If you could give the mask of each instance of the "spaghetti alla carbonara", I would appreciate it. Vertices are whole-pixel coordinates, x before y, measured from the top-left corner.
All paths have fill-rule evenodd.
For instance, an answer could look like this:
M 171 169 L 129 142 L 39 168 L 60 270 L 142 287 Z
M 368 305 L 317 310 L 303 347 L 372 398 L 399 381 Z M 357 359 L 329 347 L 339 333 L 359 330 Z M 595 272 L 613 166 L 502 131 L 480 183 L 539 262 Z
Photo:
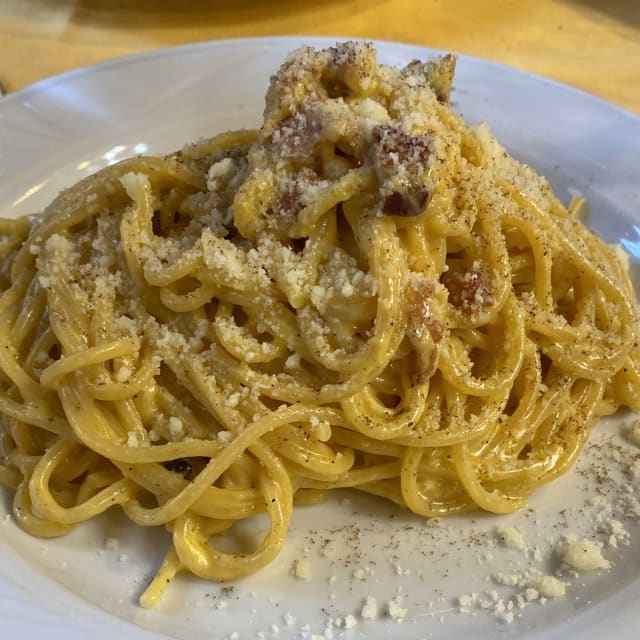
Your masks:
M 349 42 L 321 51 L 305 47 L 291 54 L 271 80 L 261 129 L 231 132 L 190 145 L 168 158 L 137 157 L 106 168 L 60 194 L 41 216 L 1 221 L 0 374 L 1 453 L 0 482 L 15 492 L 13 515 L 23 529 L 39 537 L 61 536 L 79 524 L 117 505 L 138 526 L 165 526 L 173 540 L 161 568 L 142 597 L 143 606 L 153 606 L 175 574 L 183 570 L 211 580 L 231 580 L 269 564 L 283 546 L 294 504 L 310 504 L 336 488 L 353 488 L 391 500 L 427 518 L 479 508 L 501 514 L 519 509 L 533 490 L 566 471 L 575 460 L 595 419 L 624 405 L 640 410 L 640 357 L 636 303 L 623 261 L 578 220 L 576 203 L 566 209 L 536 172 L 512 159 L 484 125 L 470 128 L 448 105 L 455 61 L 451 56 L 398 69 L 378 64 L 371 45 Z M 216 541 L 239 521 L 267 512 L 271 525 L 258 547 L 245 553 L 226 552 Z

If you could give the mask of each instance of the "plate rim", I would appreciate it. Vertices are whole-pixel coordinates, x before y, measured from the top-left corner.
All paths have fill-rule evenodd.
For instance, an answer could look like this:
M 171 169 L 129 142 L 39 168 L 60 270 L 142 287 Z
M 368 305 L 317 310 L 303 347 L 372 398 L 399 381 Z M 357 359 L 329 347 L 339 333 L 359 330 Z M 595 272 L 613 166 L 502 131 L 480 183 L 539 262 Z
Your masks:
M 596 105 L 617 111 L 620 115 L 640 123 L 640 115 L 616 103 L 576 86 L 530 71 L 504 63 L 464 53 L 411 42 L 348 36 L 318 36 L 279 35 L 275 36 L 258 36 L 204 40 L 165 46 L 119 55 L 94 63 L 74 68 L 42 78 L 7 94 L 0 99 L 0 117 L 3 110 L 1 106 L 47 90 L 52 85 L 70 81 L 85 75 L 116 67 L 128 65 L 137 61 L 174 55 L 181 51 L 186 52 L 202 49 L 213 49 L 221 47 L 252 45 L 263 43 L 270 46 L 298 43 L 297 46 L 307 43 L 311 46 L 329 46 L 333 43 L 352 40 L 362 42 L 371 42 L 374 46 L 397 47 L 405 49 L 420 49 L 436 55 L 441 54 L 452 53 L 460 59 L 471 61 L 475 64 L 494 68 L 538 81 L 592 102 Z

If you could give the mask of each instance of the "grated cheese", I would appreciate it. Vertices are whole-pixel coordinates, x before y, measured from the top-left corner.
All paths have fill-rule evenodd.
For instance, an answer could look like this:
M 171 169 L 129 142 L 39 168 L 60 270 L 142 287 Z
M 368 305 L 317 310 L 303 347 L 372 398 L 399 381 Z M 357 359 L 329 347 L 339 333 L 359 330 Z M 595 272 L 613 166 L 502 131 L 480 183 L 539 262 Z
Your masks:
M 360 614 L 363 619 L 372 620 L 378 618 L 378 606 L 376 598 L 370 595 L 365 597 L 365 602 L 361 610 L 361 614 Z
M 305 581 L 311 581 L 313 576 L 311 566 L 307 559 L 299 559 L 294 562 L 292 570 L 293 575 L 298 578 Z
M 602 556 L 602 543 L 587 539 L 572 539 L 570 538 L 560 543 L 559 548 L 564 563 L 580 572 L 587 572 L 600 570 L 609 568 L 612 564 Z

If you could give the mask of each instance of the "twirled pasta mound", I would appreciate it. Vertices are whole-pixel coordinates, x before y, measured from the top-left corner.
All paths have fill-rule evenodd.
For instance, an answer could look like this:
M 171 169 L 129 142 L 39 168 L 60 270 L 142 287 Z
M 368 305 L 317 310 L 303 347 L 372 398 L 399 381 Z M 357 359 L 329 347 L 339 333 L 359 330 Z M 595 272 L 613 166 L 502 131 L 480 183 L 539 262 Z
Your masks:
M 176 572 L 187 571 L 209 579 L 228 580 L 257 570 L 275 557 L 284 543 L 294 503 L 311 503 L 332 489 L 349 487 L 384 497 L 428 518 L 478 508 L 501 514 L 519 509 L 535 488 L 565 472 L 575 460 L 596 417 L 625 405 L 640 410 L 640 358 L 636 302 L 623 262 L 554 197 L 546 181 L 510 157 L 484 126 L 470 128 L 447 106 L 455 59 L 411 63 L 401 70 L 378 64 L 372 46 L 345 42 L 321 52 L 305 47 L 291 54 L 271 81 L 261 130 L 224 133 L 165 158 L 137 157 L 107 168 L 61 193 L 40 217 L 1 221 L 0 402 L 2 445 L 1 482 L 15 491 L 14 516 L 22 528 L 36 536 L 56 536 L 116 505 L 138 526 L 166 526 L 174 542 L 141 603 L 151 607 Z M 238 521 L 267 511 L 271 525 L 261 544 L 247 553 L 225 553 L 215 539 Z

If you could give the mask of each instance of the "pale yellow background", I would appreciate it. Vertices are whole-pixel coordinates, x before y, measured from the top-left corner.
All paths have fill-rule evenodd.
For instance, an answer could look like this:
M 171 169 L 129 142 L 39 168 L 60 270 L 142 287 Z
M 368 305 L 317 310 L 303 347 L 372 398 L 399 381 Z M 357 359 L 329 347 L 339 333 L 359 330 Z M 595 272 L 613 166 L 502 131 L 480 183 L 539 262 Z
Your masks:
M 640 114 L 640 0 L 458 0 L 43 0 L 0 0 L 0 78 L 11 91 L 58 72 L 118 56 L 164 46 L 211 39 L 289 34 L 349 36 L 404 41 L 479 56 L 548 76 L 588 91 Z

